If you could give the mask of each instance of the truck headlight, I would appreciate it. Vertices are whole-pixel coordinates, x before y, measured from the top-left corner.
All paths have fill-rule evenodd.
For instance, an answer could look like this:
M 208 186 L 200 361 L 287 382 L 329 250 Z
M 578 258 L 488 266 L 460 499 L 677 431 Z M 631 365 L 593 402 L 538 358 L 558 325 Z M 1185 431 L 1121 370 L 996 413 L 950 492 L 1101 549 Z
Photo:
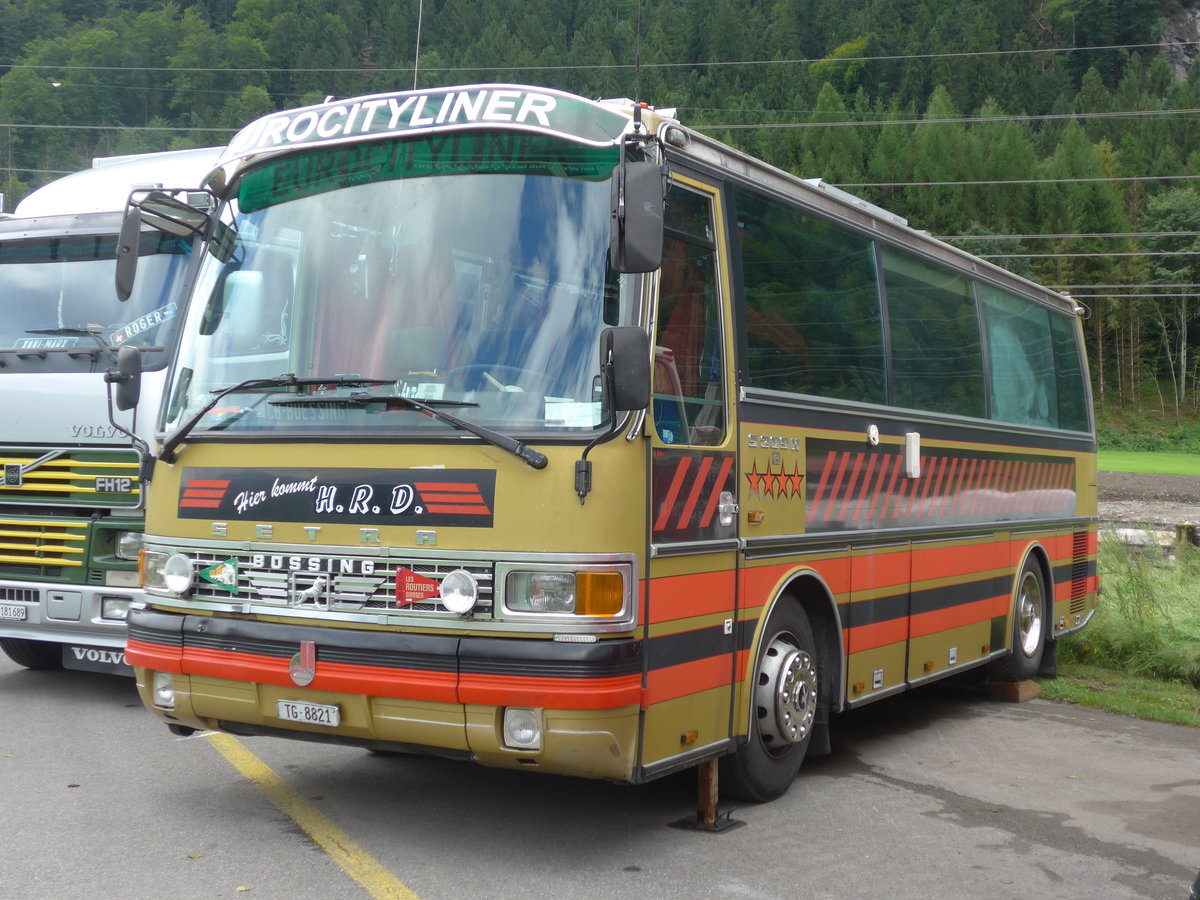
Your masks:
M 117 557 L 124 560 L 136 561 L 139 557 L 139 553 L 142 548 L 143 540 L 143 532 L 127 531 L 121 531 L 114 534 L 114 552 Z

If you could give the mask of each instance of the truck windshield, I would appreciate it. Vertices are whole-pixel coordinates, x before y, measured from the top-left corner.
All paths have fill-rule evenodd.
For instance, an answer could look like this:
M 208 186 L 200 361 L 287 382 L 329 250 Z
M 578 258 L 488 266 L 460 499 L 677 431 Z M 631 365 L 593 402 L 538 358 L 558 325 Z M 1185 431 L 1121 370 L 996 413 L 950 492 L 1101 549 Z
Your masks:
M 99 346 L 167 347 L 172 341 L 180 291 L 187 269 L 189 247 L 184 240 L 149 232 L 141 237 L 139 274 L 134 294 L 124 303 L 118 301 L 114 288 L 117 236 L 113 234 L 66 234 L 0 242 L 0 359 L 6 364 L 0 372 L 74 372 L 105 369 L 112 360 Z M 145 353 L 142 367 L 152 368 L 165 362 L 166 353 Z
M 463 433 L 415 405 L 386 401 L 387 396 L 416 399 L 488 429 L 518 433 L 564 432 L 589 435 L 606 424 L 599 384 L 599 336 L 604 327 L 633 322 L 632 292 L 606 267 L 610 228 L 610 181 L 617 150 L 582 147 L 536 135 L 458 135 L 309 151 L 261 165 L 242 175 L 202 268 L 171 381 L 163 425 L 168 431 L 195 415 L 216 392 L 250 379 L 289 375 L 331 383 L 232 393 L 200 420 L 192 432 L 343 436 L 373 433 L 459 436 Z M 381 382 L 367 387 L 345 385 L 348 375 Z

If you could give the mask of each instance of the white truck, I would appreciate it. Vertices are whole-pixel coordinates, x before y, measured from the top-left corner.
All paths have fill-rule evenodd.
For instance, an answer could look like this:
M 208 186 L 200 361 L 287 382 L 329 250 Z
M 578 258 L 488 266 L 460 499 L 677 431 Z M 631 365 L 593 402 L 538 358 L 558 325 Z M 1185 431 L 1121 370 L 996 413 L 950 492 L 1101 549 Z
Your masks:
M 0 217 L 0 498 L 0 647 L 11 660 L 30 669 L 66 668 L 132 675 L 125 659 L 125 615 L 131 601 L 140 596 L 138 564 L 144 509 L 138 455 L 129 434 L 151 440 L 179 310 L 193 268 L 192 241 L 145 229 L 138 238 L 139 275 L 133 296 L 121 303 L 113 283 L 123 210 L 132 190 L 197 188 L 217 163 L 219 147 L 93 160 L 93 168 L 63 177 L 31 193 L 9 216 Z M 106 376 L 123 347 L 138 348 L 144 373 L 138 405 L 127 411 L 110 414 Z

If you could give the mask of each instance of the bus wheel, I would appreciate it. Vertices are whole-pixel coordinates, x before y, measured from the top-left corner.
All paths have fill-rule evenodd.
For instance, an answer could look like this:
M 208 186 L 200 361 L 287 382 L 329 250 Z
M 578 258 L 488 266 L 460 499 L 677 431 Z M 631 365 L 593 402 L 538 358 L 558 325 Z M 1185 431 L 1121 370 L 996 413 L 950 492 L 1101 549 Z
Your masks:
M 807 616 L 797 604 L 783 601 L 770 615 L 755 671 L 749 739 L 734 754 L 721 760 L 720 787 L 726 795 L 741 800 L 761 802 L 776 798 L 785 793 L 798 772 L 811 739 L 819 699 L 818 690 L 816 645 Z
M 62 668 L 62 648 L 60 644 L 23 639 L 7 638 L 0 638 L 0 649 L 14 662 L 28 669 L 39 670 L 58 669 Z
M 1044 650 L 1046 637 L 1045 590 L 1040 566 L 1031 555 L 1025 562 L 1018 580 L 1011 654 L 993 664 L 989 673 L 995 681 L 1016 682 L 1032 679 L 1037 675 Z

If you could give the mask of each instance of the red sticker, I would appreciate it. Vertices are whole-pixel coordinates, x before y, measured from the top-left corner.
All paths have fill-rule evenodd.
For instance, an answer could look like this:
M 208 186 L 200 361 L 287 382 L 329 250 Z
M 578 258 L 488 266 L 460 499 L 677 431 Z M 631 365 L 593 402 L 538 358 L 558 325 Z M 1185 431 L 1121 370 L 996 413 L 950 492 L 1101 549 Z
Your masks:
M 421 575 L 407 568 L 399 568 L 396 573 L 396 605 L 400 607 L 436 599 L 440 594 L 440 586 L 438 582 Z

